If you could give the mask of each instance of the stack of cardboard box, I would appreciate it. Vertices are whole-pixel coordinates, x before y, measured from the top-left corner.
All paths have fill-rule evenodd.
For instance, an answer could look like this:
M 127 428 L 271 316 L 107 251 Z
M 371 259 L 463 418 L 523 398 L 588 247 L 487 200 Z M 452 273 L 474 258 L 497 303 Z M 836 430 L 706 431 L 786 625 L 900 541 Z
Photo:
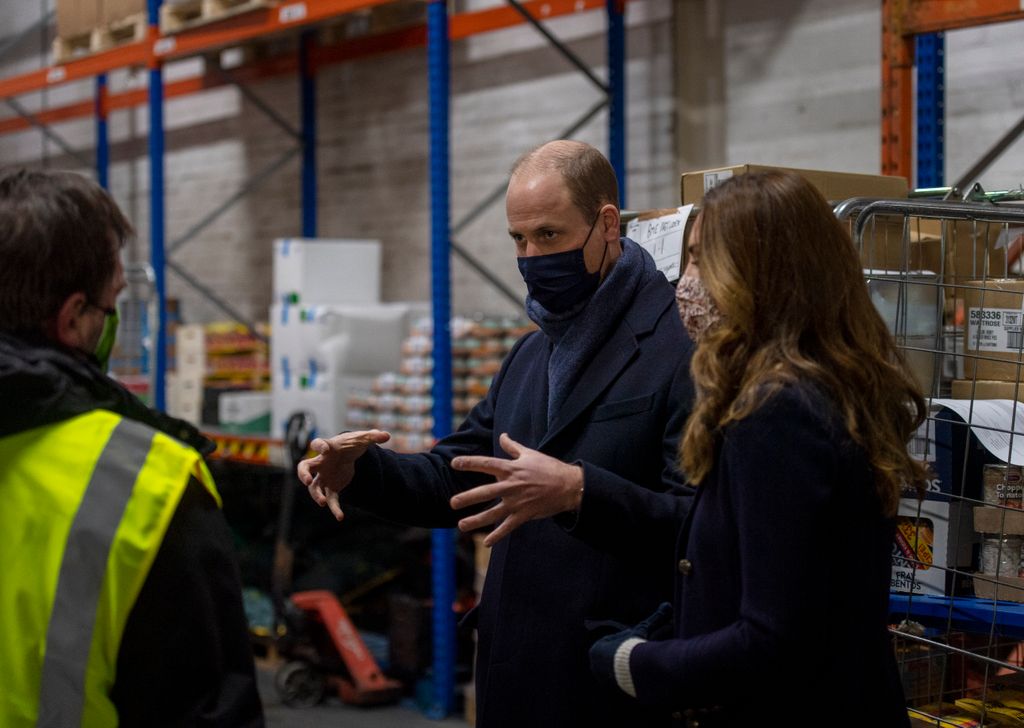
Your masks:
M 190 422 L 198 426 L 201 421 L 204 381 L 206 372 L 206 340 L 204 327 L 200 324 L 178 325 L 176 332 L 174 370 L 167 374 L 167 410 L 170 415 Z
M 401 357 L 401 346 L 412 320 L 429 312 L 425 303 L 380 303 L 381 250 L 379 242 L 366 240 L 316 240 L 288 239 L 274 242 L 274 303 L 271 307 L 271 360 L 272 390 L 271 437 L 282 438 L 287 419 L 298 411 L 313 415 L 318 434 L 329 436 L 350 428 L 346 416 L 346 403 L 351 391 L 366 391 L 378 373 L 397 370 Z

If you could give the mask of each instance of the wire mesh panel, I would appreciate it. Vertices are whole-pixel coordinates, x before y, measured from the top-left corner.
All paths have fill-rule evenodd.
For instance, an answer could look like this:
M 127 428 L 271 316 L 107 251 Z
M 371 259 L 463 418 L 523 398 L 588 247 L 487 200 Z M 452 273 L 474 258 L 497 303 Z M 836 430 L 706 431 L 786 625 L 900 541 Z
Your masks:
M 1021 382 L 1024 371 L 1024 272 L 1020 255 L 1024 238 L 1024 206 L 992 203 L 855 199 L 837 205 L 837 217 L 848 222 L 860 252 L 870 297 L 895 337 L 907 365 L 927 397 L 929 415 L 910 444 L 912 454 L 928 463 L 931 473 L 923 499 L 908 490 L 899 507 L 894 543 L 890 609 L 896 652 L 912 721 L 916 725 L 1024 725 L 1024 422 Z

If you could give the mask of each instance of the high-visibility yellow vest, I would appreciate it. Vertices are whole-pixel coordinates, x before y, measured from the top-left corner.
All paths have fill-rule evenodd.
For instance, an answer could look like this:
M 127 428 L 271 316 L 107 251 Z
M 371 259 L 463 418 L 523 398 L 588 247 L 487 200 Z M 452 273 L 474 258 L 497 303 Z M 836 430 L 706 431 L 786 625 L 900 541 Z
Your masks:
M 119 719 L 109 696 L 115 681 L 117 657 L 126 622 L 191 476 L 203 483 L 220 506 L 220 499 L 207 468 L 195 450 L 151 428 L 100 409 L 59 423 L 0 438 L 0 631 L 0 726 L 115 727 Z

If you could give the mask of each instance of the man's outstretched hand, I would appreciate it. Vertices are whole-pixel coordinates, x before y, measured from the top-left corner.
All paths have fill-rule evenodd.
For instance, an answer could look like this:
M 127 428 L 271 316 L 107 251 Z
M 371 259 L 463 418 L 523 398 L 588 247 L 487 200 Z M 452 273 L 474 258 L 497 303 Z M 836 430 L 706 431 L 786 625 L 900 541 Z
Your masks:
M 346 432 L 327 439 L 319 438 L 312 441 L 309 448 L 319 454 L 303 460 L 297 466 L 298 477 L 308 491 L 311 498 L 319 505 L 328 507 L 337 520 L 345 518 L 339 500 L 339 494 L 353 479 L 355 461 L 364 454 L 371 444 L 382 444 L 391 438 L 390 433 L 380 430 Z
M 565 463 L 555 458 L 524 446 L 503 433 L 499 440 L 501 447 L 511 457 L 460 456 L 453 459 L 451 464 L 455 470 L 480 472 L 493 476 L 497 482 L 480 486 L 454 496 L 449 503 L 455 510 L 496 500 L 496 504 L 480 513 L 459 520 L 459 529 L 466 531 L 497 524 L 495 529 L 485 538 L 485 544 L 491 546 L 528 521 L 547 517 L 579 508 L 583 487 L 583 471 L 580 466 Z

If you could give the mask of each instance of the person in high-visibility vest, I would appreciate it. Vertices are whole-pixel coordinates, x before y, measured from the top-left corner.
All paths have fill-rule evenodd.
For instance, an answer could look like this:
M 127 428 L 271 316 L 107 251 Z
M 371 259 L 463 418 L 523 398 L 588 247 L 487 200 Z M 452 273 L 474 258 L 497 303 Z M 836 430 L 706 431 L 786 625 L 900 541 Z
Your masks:
M 241 596 L 240 579 L 218 493 L 201 455 L 210 444 L 193 426 L 150 409 L 104 372 L 117 329 L 116 298 L 126 284 L 119 250 L 134 231 L 106 190 L 75 173 L 17 170 L 0 175 L 0 561 L 0 724 L 6 728 L 26 726 L 262 726 L 263 720 Z

